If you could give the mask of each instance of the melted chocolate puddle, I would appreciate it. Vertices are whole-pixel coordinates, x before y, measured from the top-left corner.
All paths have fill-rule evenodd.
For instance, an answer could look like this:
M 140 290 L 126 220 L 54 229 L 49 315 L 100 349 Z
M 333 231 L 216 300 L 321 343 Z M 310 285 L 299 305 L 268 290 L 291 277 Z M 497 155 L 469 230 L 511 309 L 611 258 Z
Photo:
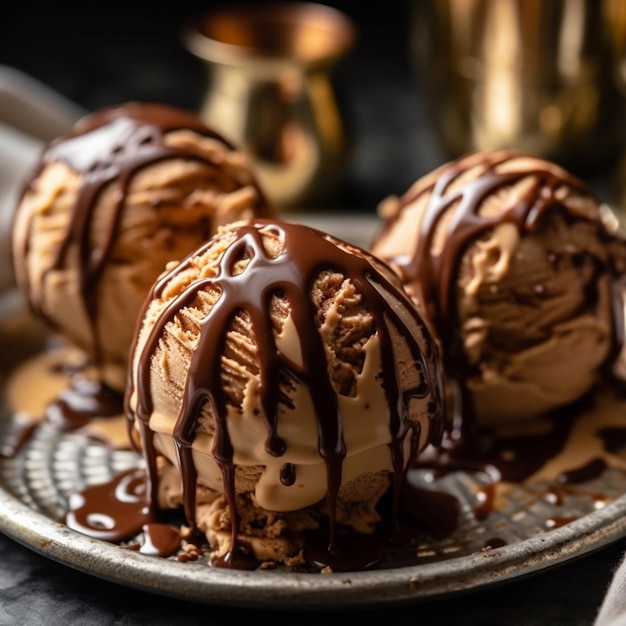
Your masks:
M 144 554 L 166 558 L 176 554 L 182 547 L 182 538 L 180 526 L 175 526 L 155 520 L 152 512 L 146 502 L 146 476 L 142 469 L 124 471 L 106 483 L 88 488 L 70 497 L 67 511 L 64 521 L 69 528 L 90 536 L 116 544 L 121 544 L 142 535 L 143 543 L 128 545 L 128 549 L 137 550 Z
M 5 459 L 10 459 L 15 458 L 32 437 L 39 426 L 39 423 L 32 423 L 25 426 L 20 432 L 14 441 L 9 443 L 10 442 L 2 441 L 2 447 L 0 450 L 0 458 Z
M 0 450 L 0 458 L 11 459 L 18 455 L 24 446 L 30 441 L 42 424 L 48 424 L 62 432 L 69 432 L 79 430 L 95 419 L 114 418 L 124 414 L 124 396 L 110 387 L 96 380 L 89 379 L 82 376 L 79 369 L 73 367 L 63 372 L 70 375 L 68 386 L 60 391 L 56 398 L 51 401 L 45 409 L 43 419 L 26 425 L 12 443 L 4 441 Z
M 46 421 L 62 431 L 69 431 L 76 430 L 88 424 L 92 419 L 97 418 L 116 417 L 124 413 L 123 395 L 98 381 L 91 380 L 75 375 L 70 380 L 69 387 L 61 391 L 57 398 L 50 403 L 46 409 L 45 414 Z
M 139 551 L 144 554 L 154 556 L 158 556 L 166 558 L 175 554 L 180 550 L 182 542 L 180 529 L 166 524 L 161 524 L 152 522 L 144 525 L 142 529 L 144 539 L 144 543 L 139 547 Z
M 65 522 L 69 528 L 98 539 L 114 543 L 120 543 L 131 540 L 139 534 L 144 526 L 155 521 L 151 510 L 146 501 L 146 486 L 145 473 L 142 469 L 124 471 L 109 482 L 91 487 L 70 497 Z
M 43 420 L 27 424 L 12 443 L 3 442 L 0 452 L 0 458 L 8 459 L 15 458 L 35 434 L 39 427 L 45 423 L 62 432 L 76 431 L 86 426 L 95 418 L 115 418 L 124 414 L 124 400 L 123 395 L 104 384 L 98 381 L 86 378 L 81 375 L 79 367 L 64 368 L 53 366 L 54 370 L 69 375 L 69 383 L 45 408 Z

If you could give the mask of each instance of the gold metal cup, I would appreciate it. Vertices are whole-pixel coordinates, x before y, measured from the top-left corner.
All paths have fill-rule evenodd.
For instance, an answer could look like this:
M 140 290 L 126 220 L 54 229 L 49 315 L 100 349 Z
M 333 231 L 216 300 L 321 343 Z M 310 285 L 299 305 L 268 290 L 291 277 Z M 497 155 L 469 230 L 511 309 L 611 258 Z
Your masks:
M 320 4 L 301 2 L 229 5 L 210 11 L 194 21 L 183 35 L 187 48 L 207 63 L 208 81 L 200 114 L 205 121 L 248 153 L 261 184 L 270 198 L 281 208 L 309 207 L 330 197 L 341 181 L 349 161 L 350 143 L 344 117 L 332 78 L 333 67 L 353 48 L 356 32 L 352 21 L 340 11 Z
M 626 0 L 600 0 L 602 6 L 604 23 L 605 23 L 608 36 L 608 42 L 611 48 L 612 54 L 614 78 L 622 94 L 626 96 Z
M 510 147 L 553 160 L 580 172 L 587 172 L 607 165 L 617 154 L 623 137 L 624 103 L 614 78 L 610 28 L 605 11 L 607 0 L 413 0 L 411 43 L 418 80 L 430 102 L 438 135 L 445 150 L 454 156 L 473 150 Z
M 623 95 L 626 96 L 626 0 L 603 0 L 603 6 L 605 21 L 609 35 L 609 41 L 613 54 L 613 69 L 615 80 Z M 623 144 L 619 164 L 615 171 L 610 190 L 612 196 L 611 200 L 622 225 L 626 224 L 626 145 Z

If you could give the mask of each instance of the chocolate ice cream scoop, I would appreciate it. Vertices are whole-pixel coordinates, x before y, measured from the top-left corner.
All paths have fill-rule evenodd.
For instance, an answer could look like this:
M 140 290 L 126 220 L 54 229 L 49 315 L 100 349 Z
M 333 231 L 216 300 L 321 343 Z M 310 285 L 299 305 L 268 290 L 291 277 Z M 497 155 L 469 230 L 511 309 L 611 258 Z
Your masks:
M 442 388 L 437 349 L 418 312 L 391 269 L 361 249 L 306 226 L 280 221 L 256 219 L 231 223 L 157 282 L 142 314 L 132 358 L 127 396 L 134 436 L 146 458 L 154 502 L 172 506 L 182 503 L 190 526 L 205 532 L 215 552 L 216 563 L 233 565 L 247 549 L 258 559 L 268 558 L 285 562 L 306 547 L 301 531 L 319 527 L 329 546 L 316 561 L 339 559 L 341 539 L 336 535 L 336 524 L 371 533 L 379 518 L 376 506 L 390 485 L 397 501 L 407 467 L 428 444 L 439 441 L 442 430 Z M 169 465 L 157 475 L 157 467 L 165 457 Z M 166 482 L 172 469 L 181 477 Z
M 193 114 L 166 105 L 129 103 L 95 112 L 79 121 L 70 133 L 49 143 L 18 202 L 13 227 L 13 258 L 17 282 L 37 314 L 41 315 L 91 356 L 104 383 L 123 392 L 128 354 L 138 311 L 150 287 L 170 259 L 181 259 L 215 232 L 218 225 L 249 216 L 274 215 L 242 154 Z
M 476 424 L 494 424 L 532 418 L 583 397 L 611 368 L 622 343 L 623 323 L 622 284 L 626 262 L 626 245 L 611 217 L 588 185 L 551 163 L 507 150 L 472 154 L 445 165 L 416 182 L 404 195 L 381 204 L 382 227 L 371 247 L 373 252 L 392 264 L 399 272 L 406 286 L 424 309 L 441 346 L 446 373 L 455 395 L 455 436 L 466 437 Z

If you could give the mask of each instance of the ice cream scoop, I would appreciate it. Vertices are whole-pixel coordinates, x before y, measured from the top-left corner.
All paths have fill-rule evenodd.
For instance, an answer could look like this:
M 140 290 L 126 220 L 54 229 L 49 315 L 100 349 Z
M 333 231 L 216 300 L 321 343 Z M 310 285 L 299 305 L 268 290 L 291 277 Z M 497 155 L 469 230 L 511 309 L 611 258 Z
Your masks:
M 455 436 L 467 437 L 476 424 L 499 424 L 535 417 L 577 400 L 594 387 L 604 373 L 609 372 L 621 346 L 623 330 L 622 282 L 626 259 L 626 246 L 613 218 L 588 185 L 552 163 L 507 150 L 472 154 L 447 164 L 419 180 L 403 195 L 380 204 L 382 225 L 370 249 L 398 270 L 407 288 L 424 309 L 441 345 L 446 374 L 455 397 Z
M 246 552 L 255 558 L 289 562 L 306 548 L 302 532 L 316 528 L 329 544 L 316 562 L 336 561 L 342 553 L 338 525 L 369 534 L 380 518 L 375 508 L 390 485 L 397 499 L 407 467 L 426 445 L 438 441 L 442 431 L 442 388 L 437 349 L 418 312 L 391 269 L 365 251 L 312 228 L 284 221 L 255 219 L 229 224 L 156 283 L 141 316 L 133 352 L 127 398 L 134 439 L 146 458 L 153 500 L 165 507 L 183 504 L 189 525 L 206 533 L 218 564 L 233 564 Z
M 87 353 L 96 364 L 102 381 L 117 391 L 124 391 L 128 353 L 138 311 L 150 288 L 169 260 L 183 258 L 211 235 L 219 225 L 242 217 L 274 214 L 245 159 L 239 151 L 191 113 L 161 104 L 128 103 L 101 110 L 78 121 L 70 133 L 52 141 L 45 149 L 20 198 L 13 223 L 13 258 L 17 283 L 28 298 L 32 308 Z

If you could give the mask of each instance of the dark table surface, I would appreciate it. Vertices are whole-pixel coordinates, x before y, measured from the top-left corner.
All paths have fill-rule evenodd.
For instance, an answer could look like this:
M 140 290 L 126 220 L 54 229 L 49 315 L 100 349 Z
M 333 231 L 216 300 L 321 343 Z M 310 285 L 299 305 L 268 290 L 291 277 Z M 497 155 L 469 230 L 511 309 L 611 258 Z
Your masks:
M 588 626 L 592 624 L 607 585 L 626 545 L 622 542 L 576 561 L 524 579 L 479 591 L 416 604 L 378 608 L 323 611 L 261 610 L 185 602 L 138 591 L 93 577 L 56 563 L 6 539 L 0 539 L 0 623 L 7 626 L 24 625 L 67 626 L 88 624 L 96 626 L 115 625 L 190 625 L 225 626 L 241 620 L 266 618 L 270 622 L 311 626 L 327 620 L 333 624 L 341 620 L 355 623 L 378 617 L 388 626 L 412 624 L 447 626 Z
M 88 111 L 129 100 L 157 101 L 191 109 L 198 109 L 206 80 L 205 68 L 181 43 L 180 33 L 185 20 L 211 4 L 178 0 L 173 8 L 142 3 L 142 9 L 119 5 L 77 5 L 71 12 L 60 9 L 57 4 L 16 3 L 12 17 L 0 19 L 0 62 L 21 70 L 42 81 Z M 352 15 L 360 32 L 355 50 L 338 69 L 336 80 L 344 96 L 353 136 L 354 158 L 337 203 L 344 210 L 372 214 L 378 202 L 390 193 L 401 193 L 417 178 L 446 160 L 432 133 L 419 84 L 408 58 L 409 5 L 391 0 L 360 3 L 355 0 L 331 3 Z M 52 561 L 0 535 L 0 624 L 44 624 L 48 626 L 80 624 L 230 624 L 236 619 L 265 617 L 304 625 L 330 618 L 357 620 L 377 615 L 377 609 L 336 611 L 327 614 L 265 611 L 190 603 L 157 596 L 104 581 Z M 528 577 L 478 591 L 405 606 L 386 606 L 379 615 L 389 624 L 488 625 L 591 625 L 612 575 L 626 547 L 624 540 L 589 555 Z

